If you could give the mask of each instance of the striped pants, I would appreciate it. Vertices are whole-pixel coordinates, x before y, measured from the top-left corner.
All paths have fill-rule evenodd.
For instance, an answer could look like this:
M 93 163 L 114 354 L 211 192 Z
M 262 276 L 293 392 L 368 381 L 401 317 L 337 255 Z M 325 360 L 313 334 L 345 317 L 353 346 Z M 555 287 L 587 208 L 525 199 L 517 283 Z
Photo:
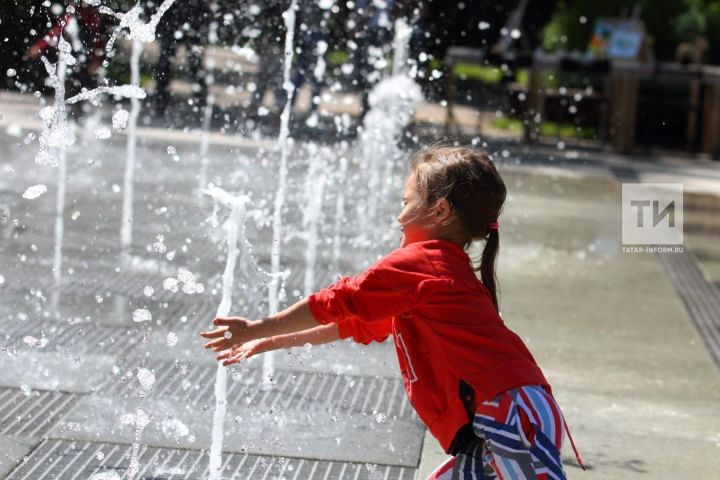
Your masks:
M 478 438 L 463 452 L 449 459 L 432 473 L 427 480 L 523 480 L 527 479 L 548 480 L 565 480 L 566 476 L 561 462 L 560 451 L 564 438 L 564 420 L 555 399 L 541 387 L 532 385 L 521 387 L 504 392 L 491 401 L 484 402 L 478 406 L 473 423 L 473 430 Z

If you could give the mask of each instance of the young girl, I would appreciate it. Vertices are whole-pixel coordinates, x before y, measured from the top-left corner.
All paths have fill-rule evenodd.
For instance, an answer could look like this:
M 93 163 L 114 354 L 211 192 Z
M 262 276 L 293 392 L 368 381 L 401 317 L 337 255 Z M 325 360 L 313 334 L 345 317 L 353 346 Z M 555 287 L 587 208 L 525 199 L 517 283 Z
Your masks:
M 414 157 L 403 197 L 404 206 L 398 218 L 403 235 L 402 245 L 357 277 L 346 277 L 275 315 L 254 321 L 239 317 L 214 319 L 217 329 L 200 334 L 211 341 L 204 346 L 220 353 L 217 358 L 226 366 L 262 352 L 306 344 L 318 344 L 351 337 L 358 342 L 382 341 L 392 333 L 407 396 L 417 413 L 451 458 L 437 469 L 428 479 L 565 479 L 560 452 L 567 426 L 545 377 L 521 339 L 504 325 L 499 313 L 494 269 L 499 243 L 497 219 L 506 198 L 506 188 L 493 163 L 486 154 L 469 148 L 429 148 Z M 465 250 L 475 240 L 486 241 L 479 266 L 480 281 Z M 573 444 L 578 463 L 583 464 Z

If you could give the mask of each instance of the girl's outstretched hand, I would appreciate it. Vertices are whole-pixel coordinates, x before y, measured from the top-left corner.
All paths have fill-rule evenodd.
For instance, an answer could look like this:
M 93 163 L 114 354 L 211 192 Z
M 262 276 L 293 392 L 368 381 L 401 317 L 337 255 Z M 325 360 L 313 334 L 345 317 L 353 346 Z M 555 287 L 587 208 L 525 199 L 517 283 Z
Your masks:
M 222 352 L 216 357 L 217 361 L 222 361 L 222 366 L 229 366 L 238 363 L 242 360 L 264 352 L 270 350 L 270 340 L 265 338 L 248 341 L 240 345 L 235 345 L 228 349 Z
M 242 317 L 228 317 L 224 318 L 216 318 L 213 323 L 217 328 L 211 331 L 201 332 L 200 335 L 205 338 L 211 340 L 204 345 L 204 349 L 211 349 L 217 352 L 223 351 L 228 349 L 235 345 L 239 345 L 254 339 L 252 332 L 252 327 L 258 323 Z

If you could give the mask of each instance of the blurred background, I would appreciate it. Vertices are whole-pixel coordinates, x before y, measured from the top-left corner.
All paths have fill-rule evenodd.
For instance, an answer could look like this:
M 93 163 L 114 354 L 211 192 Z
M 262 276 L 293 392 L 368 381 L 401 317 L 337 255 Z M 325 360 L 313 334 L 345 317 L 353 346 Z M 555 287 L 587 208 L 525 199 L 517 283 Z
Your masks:
M 295 34 L 299 41 L 292 82 L 305 89 L 298 96 L 298 115 L 305 118 L 317 110 L 328 114 L 327 95 L 353 94 L 347 109 L 357 121 L 367 110 L 367 91 L 381 78 L 378 69 L 391 68 L 395 18 L 406 18 L 412 29 L 408 55 L 414 78 L 429 103 L 450 105 L 442 111 L 428 107 L 419 110 L 414 123 L 441 124 L 445 131 L 430 131 L 428 135 L 487 132 L 520 137 L 529 142 L 560 138 L 627 151 L 634 149 L 669 149 L 718 157 L 718 72 L 714 66 L 720 61 L 720 2 L 693 0 L 623 1 L 487 1 L 447 2 L 369 1 L 331 2 L 302 2 Z M 141 83 L 152 93 L 152 116 L 173 123 L 173 115 L 200 123 L 208 85 L 218 98 L 216 117 L 226 114 L 235 122 L 271 123 L 283 104 L 281 56 L 284 36 L 281 14 L 289 4 L 281 1 L 187 1 L 176 4 L 161 23 L 155 43 L 144 51 Z M 6 89 L 47 93 L 39 55 L 49 50 L 46 38 L 67 14 L 64 2 L 15 1 L 3 4 L 3 44 L 0 53 L 0 69 L 18 72 L 3 79 Z M 76 14 L 87 58 L 75 70 L 77 85 L 90 85 L 101 77 L 108 81 L 129 81 L 129 45 L 121 46 L 114 61 L 103 68 L 103 47 L 115 23 L 100 14 L 92 2 L 78 3 Z M 133 2 L 108 1 L 103 4 L 118 11 L 129 9 Z M 312 75 L 319 58 L 328 65 L 320 79 Z M 181 113 L 189 100 L 195 107 L 195 115 Z M 267 99 L 269 112 L 262 108 L 259 120 L 257 110 Z M 153 12 L 153 2 L 146 2 L 147 12 Z M 317 55 L 318 41 L 324 50 Z

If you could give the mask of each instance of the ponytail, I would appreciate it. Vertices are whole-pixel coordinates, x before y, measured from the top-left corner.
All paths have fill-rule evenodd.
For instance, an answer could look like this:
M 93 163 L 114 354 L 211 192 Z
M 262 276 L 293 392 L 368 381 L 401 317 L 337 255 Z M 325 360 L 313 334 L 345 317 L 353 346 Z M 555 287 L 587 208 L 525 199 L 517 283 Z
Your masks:
M 489 292 L 496 310 L 500 312 L 497 291 L 498 293 L 496 270 L 496 262 L 499 249 L 499 234 L 497 229 L 490 229 L 482 254 L 480 264 L 475 270 L 480 272 L 482 282 Z

